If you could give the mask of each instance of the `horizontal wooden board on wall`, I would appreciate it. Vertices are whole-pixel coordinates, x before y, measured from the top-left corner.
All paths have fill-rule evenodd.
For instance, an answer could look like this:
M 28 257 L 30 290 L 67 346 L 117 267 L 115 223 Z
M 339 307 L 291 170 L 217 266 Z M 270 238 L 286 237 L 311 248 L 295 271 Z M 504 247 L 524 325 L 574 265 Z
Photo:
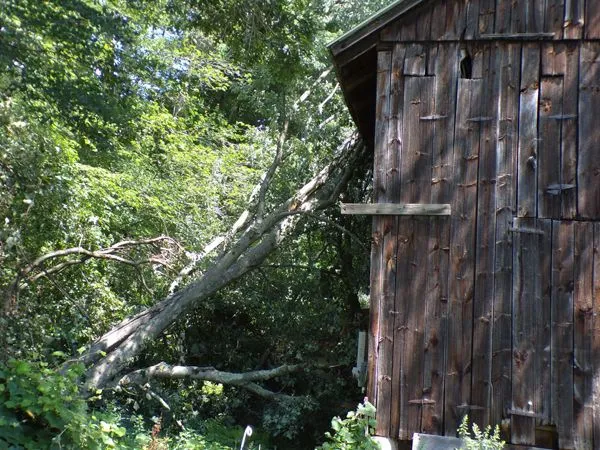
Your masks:
M 349 215 L 413 215 L 436 216 L 447 216 L 451 215 L 451 204 L 427 204 L 405 203 L 400 204 L 384 203 L 369 204 L 347 203 L 341 204 L 341 213 Z

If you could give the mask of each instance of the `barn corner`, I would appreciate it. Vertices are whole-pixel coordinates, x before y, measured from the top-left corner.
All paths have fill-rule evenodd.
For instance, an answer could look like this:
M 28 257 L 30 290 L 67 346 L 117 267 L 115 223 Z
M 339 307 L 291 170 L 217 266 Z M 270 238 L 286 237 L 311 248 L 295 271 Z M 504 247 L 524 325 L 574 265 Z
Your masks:
M 373 215 L 368 383 L 368 396 L 377 406 L 377 435 L 401 442 L 411 439 L 415 433 L 454 436 L 464 414 L 480 425 L 499 424 L 510 444 L 565 449 L 600 449 L 600 180 L 600 5 L 598 1 L 574 0 L 399 0 L 329 45 L 348 108 L 366 142 L 374 152 L 373 205 L 347 205 L 345 213 Z

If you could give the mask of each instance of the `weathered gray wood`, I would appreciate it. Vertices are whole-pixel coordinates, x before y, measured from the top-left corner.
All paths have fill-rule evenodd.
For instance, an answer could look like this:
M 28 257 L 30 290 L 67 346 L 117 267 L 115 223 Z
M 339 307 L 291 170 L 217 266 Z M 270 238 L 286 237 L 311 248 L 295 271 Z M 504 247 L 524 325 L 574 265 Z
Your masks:
M 543 232 L 539 237 L 539 275 L 541 291 L 541 300 L 533 304 L 535 334 L 534 339 L 534 344 L 536 355 L 534 359 L 534 374 L 535 379 L 534 392 L 534 410 L 539 416 L 536 425 L 547 425 L 551 420 L 551 317 L 552 305 L 551 301 L 552 295 L 552 221 L 548 219 L 537 219 L 537 228 Z
M 577 182 L 577 162 L 578 116 L 579 50 L 579 43 L 566 43 L 565 48 L 565 65 L 563 83 L 563 119 L 561 126 L 561 184 L 575 186 Z M 577 189 L 562 189 L 560 194 L 561 200 L 561 219 L 575 219 L 577 212 Z
M 506 34 L 511 32 L 511 13 L 513 9 L 512 0 L 497 0 L 496 4 L 495 25 L 495 30 L 496 34 Z
M 427 41 L 431 39 L 432 13 L 435 8 L 428 7 L 430 8 L 423 8 L 418 14 L 415 21 L 416 29 L 416 40 L 421 41 Z
M 592 346 L 593 371 L 592 376 L 593 426 L 593 437 L 594 443 L 600 443 L 600 223 L 594 223 L 593 256 L 593 312 L 592 319 L 593 323 Z
M 390 154 L 395 159 L 390 167 L 389 175 L 392 180 L 390 188 L 392 189 L 391 197 L 396 201 L 400 200 L 401 181 L 400 177 L 401 161 L 403 146 L 402 126 L 403 122 L 404 81 L 403 70 L 406 50 L 404 45 L 398 43 L 394 48 L 392 58 L 392 85 L 391 100 L 392 116 L 390 124 L 390 144 L 391 150 Z M 394 352 L 392 356 L 392 391 L 389 399 L 391 403 L 390 428 L 390 436 L 397 436 L 399 428 L 400 380 L 398 372 L 401 361 L 402 342 L 397 340 L 397 332 L 398 322 L 402 320 L 403 313 L 400 309 L 400 302 L 395 295 L 393 323 Z M 398 253 L 398 236 L 399 224 L 396 218 L 396 234 L 395 238 L 396 252 L 394 266 L 397 270 L 396 277 L 399 278 Z
M 470 420 L 484 429 L 489 423 L 490 417 L 491 395 L 492 324 L 493 317 L 495 259 L 495 230 L 496 210 L 495 206 L 497 157 L 496 149 L 497 133 L 498 80 L 500 57 L 495 45 L 485 45 L 484 50 L 482 113 L 492 120 L 480 122 L 480 147 L 478 165 L 476 245 L 475 278 L 473 313 L 473 346 L 471 403 L 481 408 L 470 412 Z
M 600 159 L 598 155 L 597 143 L 599 139 L 597 118 L 600 117 L 600 91 L 599 87 L 600 73 L 600 42 L 583 42 L 581 46 L 581 68 L 579 106 L 579 153 L 577 169 L 578 177 L 577 181 L 578 189 L 578 213 L 580 217 L 596 220 L 600 219 Z
M 423 45 L 419 44 L 414 44 L 407 46 L 404 67 L 404 75 L 420 76 L 424 76 L 426 73 L 426 49 Z
M 498 129 L 498 139 L 496 149 L 497 176 L 496 189 L 496 230 L 494 307 L 492 346 L 492 365 L 491 369 L 492 389 L 491 423 L 496 424 L 501 423 L 505 410 L 511 406 L 511 359 L 512 319 L 511 315 L 512 281 L 512 236 L 510 232 L 513 215 L 516 210 L 516 175 L 518 148 L 519 86 L 521 58 L 521 45 L 512 43 L 499 46 L 502 52 L 501 56 Z
M 596 39 L 600 38 L 600 2 L 594 1 L 588 1 L 585 6 L 585 39 Z
M 514 233 L 513 238 L 513 355 L 512 378 L 512 409 L 537 415 L 535 392 L 536 375 L 535 368 L 536 353 L 535 340 L 537 333 L 535 326 L 534 307 L 541 302 L 540 263 L 539 241 L 541 235 L 536 233 Z M 512 413 L 511 418 L 511 442 L 516 444 L 535 445 L 535 416 Z M 537 225 L 536 219 L 518 218 L 514 222 L 515 227 L 535 229 Z
M 443 434 L 443 429 L 444 382 L 445 376 L 445 353 L 447 342 L 448 267 L 449 263 L 449 244 L 450 224 L 448 218 L 430 218 L 427 268 L 428 266 L 426 292 L 424 342 L 423 399 L 430 401 L 422 406 L 421 428 L 424 433 Z
M 561 123 L 545 119 L 550 115 L 562 114 L 563 88 L 563 79 L 560 75 L 553 77 L 543 77 L 541 81 L 540 98 L 539 148 L 538 163 L 538 205 L 539 217 L 560 219 L 561 215 L 561 196 L 553 195 L 548 192 L 548 186 L 561 183 Z
M 408 426 L 408 385 L 412 380 L 408 378 L 410 373 L 409 363 L 406 357 L 406 352 L 408 336 L 408 322 L 411 311 L 411 305 L 415 300 L 410 297 L 411 291 L 411 284 L 410 273 L 413 254 L 415 250 L 414 241 L 414 224 L 410 217 L 399 218 L 398 237 L 398 247 L 396 297 L 395 339 L 396 351 L 394 355 L 394 371 L 393 375 L 394 385 L 393 396 L 394 406 L 397 410 L 397 424 L 394 424 L 394 437 L 403 440 L 409 439 Z
M 544 32 L 555 32 L 554 40 L 562 40 L 563 36 L 564 0 L 545 0 L 544 19 Z
M 559 448 L 574 449 L 573 431 L 573 366 L 572 362 L 573 354 L 573 314 L 574 252 L 573 222 L 567 221 L 554 221 L 553 225 L 552 292 L 552 386 L 551 390 L 552 400 L 552 421 L 556 424 L 559 440 Z
M 341 213 L 351 215 L 403 215 L 446 216 L 451 215 L 451 204 L 429 204 L 407 203 L 387 203 L 365 204 L 341 203 Z
M 390 420 L 390 408 L 393 344 L 393 330 L 390 324 L 390 301 L 393 306 L 395 289 L 391 295 L 387 289 L 395 275 L 388 266 L 393 248 L 393 244 L 394 218 L 388 217 L 376 218 L 375 228 L 376 232 L 378 253 L 374 255 L 371 282 L 372 308 L 376 306 L 378 319 L 377 328 L 378 332 L 375 338 L 375 372 L 376 380 L 375 395 L 377 411 L 377 434 L 385 435 L 389 434 Z M 376 193 L 376 201 L 388 201 L 388 191 L 387 174 L 385 170 L 389 160 L 389 132 L 392 52 L 388 51 L 383 51 L 378 53 L 378 62 L 375 149 L 375 170 L 374 189 Z
M 517 213 L 519 217 L 535 217 L 537 213 L 536 199 L 537 195 L 538 135 L 537 131 L 538 115 L 539 81 L 540 51 L 538 44 L 524 44 L 522 52 L 522 66 L 520 90 L 519 133 L 518 168 L 518 209 Z
M 563 25 L 564 31 L 564 39 L 581 39 L 583 34 L 584 8 L 584 0 L 565 0 L 565 13 Z
M 440 0 L 435 6 L 432 10 L 431 33 L 431 40 L 436 41 L 443 40 L 446 33 L 446 25 L 447 7 L 448 1 L 453 2 L 454 0 Z
M 408 290 L 408 301 L 405 305 L 407 317 L 407 325 L 404 354 L 405 368 L 407 380 L 407 396 L 402 402 L 406 402 L 407 424 L 406 435 L 400 433 L 400 439 L 410 438 L 416 432 L 420 432 L 422 424 L 423 392 L 424 355 L 425 351 L 424 332 L 426 305 L 435 302 L 431 295 L 427 292 L 428 254 L 424 249 L 428 249 L 429 233 L 429 218 L 400 218 L 399 220 L 412 222 L 414 240 L 413 247 L 409 257 L 409 268 L 408 273 L 409 283 L 405 292 Z
M 593 448 L 593 430 L 592 426 L 593 416 L 593 402 L 592 393 L 593 371 L 592 350 L 593 314 L 593 222 L 574 222 L 574 238 L 575 242 L 574 255 L 574 345 L 573 360 L 574 404 L 573 408 L 574 418 L 574 448 L 584 450 Z
M 479 36 L 486 34 L 494 33 L 494 29 L 495 15 L 496 4 L 495 0 L 480 0 L 479 21 L 479 26 L 478 30 Z
M 474 284 L 475 229 L 477 193 L 477 172 L 479 153 L 479 125 L 467 122 L 468 118 L 480 114 L 482 84 L 481 80 L 460 79 L 458 83 L 456 130 L 454 150 L 454 175 L 455 189 L 452 207 L 454 214 L 451 218 L 449 293 L 448 350 L 446 381 L 445 434 L 453 434 L 457 428 L 461 418 L 461 406 L 470 404 L 473 294 Z
M 466 27 L 464 33 L 464 38 L 468 40 L 472 40 L 476 38 L 479 34 L 479 24 L 480 4 L 480 0 L 470 0 L 466 2 Z

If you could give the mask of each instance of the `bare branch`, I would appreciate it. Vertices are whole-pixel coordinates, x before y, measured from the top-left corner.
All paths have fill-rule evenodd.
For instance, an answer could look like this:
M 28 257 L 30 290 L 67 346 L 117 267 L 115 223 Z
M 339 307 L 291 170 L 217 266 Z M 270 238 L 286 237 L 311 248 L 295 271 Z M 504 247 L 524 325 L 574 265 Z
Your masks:
M 183 248 L 176 240 L 165 235 L 153 238 L 137 240 L 127 240 L 119 242 L 105 249 L 89 250 L 79 246 L 50 252 L 39 257 L 30 264 L 21 269 L 7 291 L 3 310 L 8 311 L 11 305 L 16 303 L 18 293 L 32 283 L 43 277 L 58 274 L 70 266 L 83 264 L 92 259 L 101 259 L 116 262 L 137 268 L 145 264 L 156 264 L 171 268 L 169 260 L 173 255 L 181 252 Z M 156 247 L 160 243 L 168 243 L 170 247 L 159 247 L 157 253 L 145 258 L 133 259 L 123 255 L 130 249 L 146 246 Z
M 114 385 L 124 387 L 130 384 L 144 385 L 151 379 L 185 379 L 207 381 L 240 387 L 250 391 L 261 397 L 273 400 L 291 399 L 295 397 L 273 392 L 262 387 L 257 382 L 269 380 L 284 375 L 301 371 L 308 366 L 304 365 L 285 365 L 269 370 L 260 370 L 242 373 L 236 373 L 220 371 L 210 367 L 184 366 L 172 366 L 162 362 L 153 366 L 132 372 L 116 381 Z

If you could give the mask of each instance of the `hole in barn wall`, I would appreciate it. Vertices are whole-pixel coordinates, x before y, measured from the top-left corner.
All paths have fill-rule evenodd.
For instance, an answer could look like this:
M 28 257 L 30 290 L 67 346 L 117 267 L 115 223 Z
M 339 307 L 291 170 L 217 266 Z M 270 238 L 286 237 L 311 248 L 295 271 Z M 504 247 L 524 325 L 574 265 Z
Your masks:
M 466 79 L 472 79 L 472 69 L 473 63 L 472 58 L 466 48 L 462 48 L 460 51 L 460 66 L 461 78 Z

